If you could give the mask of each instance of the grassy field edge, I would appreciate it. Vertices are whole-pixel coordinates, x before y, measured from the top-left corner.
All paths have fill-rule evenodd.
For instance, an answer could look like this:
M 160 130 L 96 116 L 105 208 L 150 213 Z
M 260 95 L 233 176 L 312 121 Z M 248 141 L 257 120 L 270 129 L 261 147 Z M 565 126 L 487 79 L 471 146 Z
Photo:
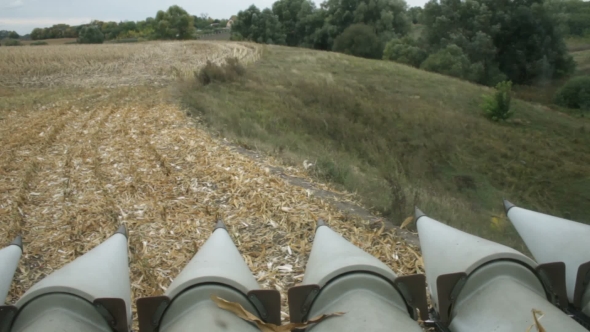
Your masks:
M 361 59 L 334 53 L 266 45 L 261 60 L 249 66 L 244 78 L 203 86 L 185 81 L 179 89 L 179 100 L 218 134 L 232 139 L 243 147 L 275 156 L 289 164 L 307 164 L 309 172 L 317 178 L 359 195 L 365 206 L 399 224 L 419 206 L 432 216 L 464 230 L 521 249 L 525 249 L 503 214 L 501 199 L 507 197 L 524 207 L 588 223 L 590 192 L 589 169 L 590 155 L 589 122 L 585 119 L 552 110 L 544 106 L 514 100 L 516 118 L 508 123 L 494 124 L 483 117 L 480 110 L 481 97 L 493 90 L 456 79 L 389 62 Z

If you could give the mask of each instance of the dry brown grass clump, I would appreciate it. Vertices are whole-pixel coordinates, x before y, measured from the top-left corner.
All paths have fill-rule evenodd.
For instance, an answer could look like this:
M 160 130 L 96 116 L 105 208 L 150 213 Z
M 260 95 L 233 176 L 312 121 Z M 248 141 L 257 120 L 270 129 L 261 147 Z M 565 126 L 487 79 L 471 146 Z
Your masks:
M 259 59 L 261 49 L 254 44 L 207 41 L 189 41 L 187 42 L 154 42 L 130 44 L 74 45 L 49 45 L 42 48 L 26 47 L 0 48 L 0 86 L 9 87 L 42 87 L 65 86 L 88 87 L 111 87 L 131 85 L 150 84 L 160 85 L 179 77 L 192 77 L 194 72 L 202 67 L 209 61 L 213 63 L 223 63 L 227 57 L 235 57 L 244 65 Z

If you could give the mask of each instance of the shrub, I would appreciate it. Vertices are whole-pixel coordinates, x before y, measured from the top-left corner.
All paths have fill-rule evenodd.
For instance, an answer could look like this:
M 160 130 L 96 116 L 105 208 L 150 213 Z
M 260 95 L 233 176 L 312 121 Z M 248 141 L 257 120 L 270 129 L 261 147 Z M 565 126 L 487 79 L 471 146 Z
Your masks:
M 20 46 L 22 45 L 19 40 L 13 39 L 9 39 L 5 41 L 4 46 Z
M 108 43 L 136 43 L 140 41 L 139 38 L 122 38 L 120 39 L 116 39 L 108 41 Z
M 416 67 L 420 67 L 423 61 L 427 58 L 428 54 L 422 49 L 416 45 L 415 41 L 408 37 L 401 39 L 393 39 L 386 44 L 384 51 L 383 60 L 389 60 L 394 61 L 402 63 Z
M 214 82 L 228 82 L 235 81 L 239 76 L 243 76 L 246 71 L 244 67 L 240 64 L 238 58 L 227 58 L 226 63 L 222 65 L 218 65 L 208 61 L 205 67 L 204 67 L 199 71 L 195 73 L 195 77 L 198 82 L 203 85 L 207 85 Z
M 497 90 L 493 95 L 483 96 L 483 102 L 481 106 L 484 112 L 485 116 L 494 121 L 501 121 L 509 119 L 514 113 L 511 109 L 511 95 L 512 81 L 505 81 L 497 84 L 496 89 Z
M 80 31 L 77 43 L 84 44 L 103 44 L 105 37 L 101 30 L 96 26 L 84 26 Z
M 355 24 L 344 30 L 334 41 L 333 51 L 347 54 L 367 58 L 371 58 L 376 59 L 381 58 L 382 52 L 382 46 L 373 28 L 367 25 L 361 24 Z
M 555 103 L 561 106 L 588 111 L 590 111 L 590 76 L 581 76 L 570 79 L 555 95 Z
M 43 41 L 35 41 L 37 42 L 33 42 L 28 45 L 32 46 L 37 46 L 50 45 L 47 42 Z
M 466 78 L 469 76 L 471 64 L 468 58 L 460 47 L 454 44 L 450 44 L 437 52 L 432 54 L 422 63 L 421 68 L 426 70 L 460 78 Z

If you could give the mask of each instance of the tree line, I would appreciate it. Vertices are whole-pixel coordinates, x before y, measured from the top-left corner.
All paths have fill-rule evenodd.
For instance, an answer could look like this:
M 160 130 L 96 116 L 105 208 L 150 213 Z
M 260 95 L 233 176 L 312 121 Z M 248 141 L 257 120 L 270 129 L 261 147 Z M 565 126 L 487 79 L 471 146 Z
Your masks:
M 390 60 L 492 86 L 507 79 L 519 85 L 549 80 L 573 73 L 575 63 L 567 51 L 564 40 L 565 35 L 590 35 L 590 3 L 577 0 L 431 0 L 423 8 L 417 7 L 409 8 L 403 0 L 327 0 L 317 7 L 311 0 L 278 0 L 269 8 L 261 10 L 255 6 L 239 12 L 232 28 L 232 39 L 334 51 L 369 58 Z M 417 36 L 411 33 L 413 24 L 420 24 L 424 31 Z
M 22 37 L 16 32 L 16 31 L 0 30 L 0 40 L 5 39 L 18 39 Z
M 31 33 L 31 39 L 36 40 L 63 38 L 78 38 L 79 43 L 101 43 L 107 40 L 142 38 L 143 39 L 175 39 L 180 40 L 197 38 L 200 33 L 208 33 L 226 27 L 228 20 L 213 19 L 206 14 L 202 14 L 198 16 L 192 15 L 179 6 L 171 6 L 165 11 L 158 11 L 155 17 L 149 17 L 144 20 L 138 21 L 107 22 L 95 20 L 90 23 L 77 26 L 70 26 L 66 24 L 56 24 L 51 27 L 34 29 Z

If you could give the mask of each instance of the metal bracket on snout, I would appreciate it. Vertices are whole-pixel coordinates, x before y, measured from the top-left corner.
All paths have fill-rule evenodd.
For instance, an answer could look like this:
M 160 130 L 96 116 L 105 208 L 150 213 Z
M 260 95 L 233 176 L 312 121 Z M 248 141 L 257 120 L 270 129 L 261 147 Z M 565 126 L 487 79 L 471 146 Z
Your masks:
M 128 332 L 130 327 L 127 316 L 126 304 L 124 300 L 120 298 L 100 298 L 94 300 L 93 304 L 99 313 L 104 317 L 106 321 L 113 330 L 117 332 Z
M 411 315 L 413 319 L 428 320 L 428 309 L 426 293 L 426 280 L 424 275 L 410 275 L 396 278 L 393 284 L 394 288 L 402 295 L 407 305 L 411 310 Z M 315 283 L 308 285 L 302 285 L 293 287 L 288 290 L 288 298 L 290 314 L 290 321 L 293 323 L 303 323 L 308 314 L 315 300 L 321 291 L 321 287 Z
M 437 278 L 438 308 L 435 308 L 435 313 L 438 312 L 438 317 L 435 317 L 436 324 L 440 324 L 441 327 L 446 328 L 449 326 L 450 322 L 451 312 L 457 298 L 467 281 L 467 274 L 463 272 L 456 273 L 441 275 Z
M 426 291 L 426 277 L 422 274 L 415 274 L 417 275 L 412 275 L 397 277 L 394 282 L 395 287 L 402 295 L 408 307 L 412 309 L 412 318 L 415 320 L 419 319 L 425 321 L 429 319 L 427 298 Z
M 136 300 L 140 332 L 158 332 L 162 318 L 173 300 L 167 296 L 156 296 L 141 298 Z M 246 294 L 248 299 L 256 309 L 260 315 L 263 321 L 277 325 L 281 325 L 281 318 L 280 305 L 281 301 L 280 292 L 276 290 L 262 290 L 253 290 Z
M 92 304 L 97 311 L 105 320 L 111 329 L 116 332 L 125 332 L 129 331 L 129 324 L 127 316 L 126 304 L 124 300 L 119 298 L 100 298 L 94 300 Z M 18 313 L 18 308 L 15 306 L 9 305 L 0 306 L 0 332 L 9 332 Z
M 438 306 L 435 311 L 438 315 L 433 323 L 439 324 L 444 328 L 448 328 L 450 322 L 452 309 L 462 289 L 465 285 L 468 277 L 465 272 L 455 273 L 442 275 L 437 278 Z M 547 293 L 548 299 L 563 309 L 567 307 L 568 302 L 567 297 L 565 279 L 565 264 L 561 262 L 540 264 L 534 271 L 541 281 Z
M 557 262 L 553 263 L 547 263 L 538 265 L 535 269 L 547 293 L 549 301 L 563 310 L 567 309 L 568 305 L 569 305 L 568 300 L 566 286 L 566 267 L 564 262 Z
M 290 315 L 290 321 L 293 323 L 302 323 L 306 317 L 309 312 L 313 303 L 319 294 L 320 292 L 320 286 L 316 284 L 311 284 L 307 285 L 302 285 L 293 287 L 288 290 L 288 300 Z
M 9 332 L 12 325 L 13 321 L 15 318 L 18 311 L 18 308 L 14 306 L 10 305 L 3 305 L 1 306 L 0 307 L 0 332 Z

